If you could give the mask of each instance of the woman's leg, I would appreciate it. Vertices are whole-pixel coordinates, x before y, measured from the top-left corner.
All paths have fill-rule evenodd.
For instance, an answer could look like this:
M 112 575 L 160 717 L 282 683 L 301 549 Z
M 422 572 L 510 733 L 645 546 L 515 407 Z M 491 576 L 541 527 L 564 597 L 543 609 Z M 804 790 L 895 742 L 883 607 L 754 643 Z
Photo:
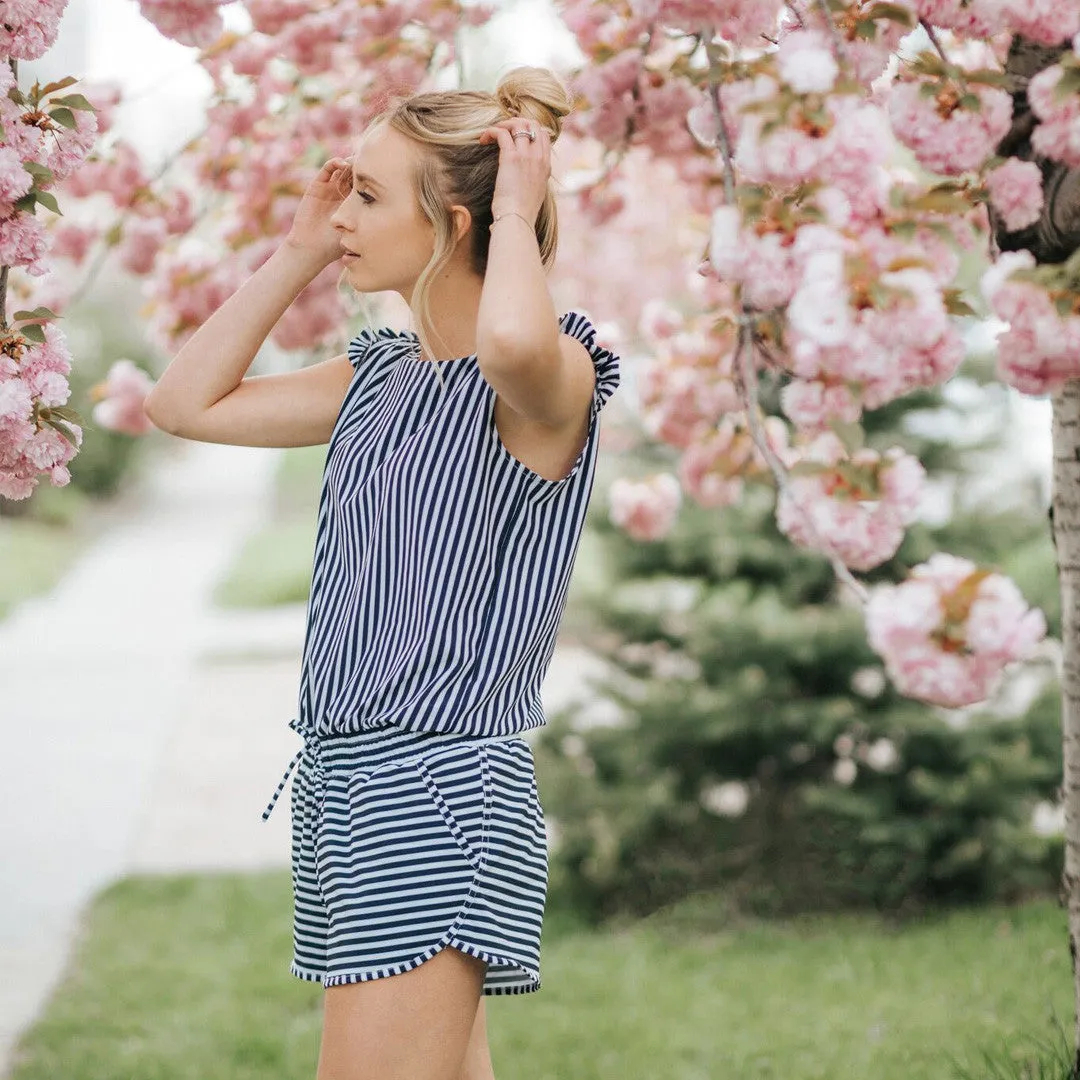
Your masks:
M 486 967 L 485 962 L 447 946 L 436 955 L 410 971 L 398 975 L 328 988 L 324 994 L 324 1019 L 317 1080 L 460 1080 L 474 1028 Z
M 477 1009 L 471 1036 L 458 1080 L 495 1080 L 492 1061 L 487 1037 L 485 1007 L 484 1006 L 485 998 L 481 996 Z

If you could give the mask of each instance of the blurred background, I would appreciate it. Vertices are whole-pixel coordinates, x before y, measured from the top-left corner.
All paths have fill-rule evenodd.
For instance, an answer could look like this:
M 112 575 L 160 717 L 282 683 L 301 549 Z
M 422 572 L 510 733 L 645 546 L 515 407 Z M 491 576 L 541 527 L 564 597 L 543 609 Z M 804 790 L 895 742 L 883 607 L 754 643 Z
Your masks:
M 609 523 L 606 491 L 613 478 L 670 467 L 675 451 L 646 439 L 636 389 L 647 359 L 635 303 L 615 304 L 576 254 L 600 241 L 570 233 L 552 280 L 559 309 L 584 308 L 622 355 L 623 386 L 605 411 L 601 461 L 558 648 L 544 693 L 549 725 L 531 734 L 552 856 L 542 994 L 486 1001 L 497 1075 L 521 1080 L 755 1077 L 943 1078 L 950 1059 L 990 1050 L 1012 1060 L 1021 1035 L 1051 1036 L 1072 1008 L 1064 916 L 1055 903 L 1062 858 L 1060 709 L 1053 662 L 1021 670 L 983 709 L 938 710 L 898 697 L 868 646 L 858 610 L 837 599 L 829 565 L 779 536 L 765 489 L 724 512 L 686 505 L 665 541 L 636 543 Z M 283 451 L 193 444 L 156 432 L 137 440 L 89 424 L 67 488 L 41 487 L 25 502 L 0 501 L 0 724 L 8 754 L 0 798 L 0 1063 L 16 1078 L 312 1076 L 322 991 L 289 977 L 288 812 L 260 815 L 297 743 L 291 731 L 325 446 Z M 993 326 L 971 319 L 968 364 L 946 391 L 911 395 L 868 418 L 873 444 L 917 451 L 933 478 L 933 498 L 881 580 L 943 548 L 1005 569 L 1057 630 L 1059 605 L 1048 529 L 1049 407 L 1010 392 L 992 377 Z M 190 50 L 162 38 L 127 0 L 71 0 L 56 47 L 29 70 L 44 79 L 73 73 L 124 84 L 116 125 L 160 164 L 202 125 L 209 88 Z M 74 356 L 71 403 L 88 417 L 88 391 L 120 356 L 157 375 L 168 361 L 141 330 L 142 284 L 105 262 L 63 321 Z M 488 25 L 464 32 L 463 82 L 486 88 L 516 62 L 572 67 L 575 44 L 544 2 L 506 2 Z M 635 244 L 677 257 L 669 205 L 646 236 L 610 240 L 611 266 L 630 266 L 632 297 L 664 290 L 669 279 Z M 312 361 L 267 346 L 252 373 Z

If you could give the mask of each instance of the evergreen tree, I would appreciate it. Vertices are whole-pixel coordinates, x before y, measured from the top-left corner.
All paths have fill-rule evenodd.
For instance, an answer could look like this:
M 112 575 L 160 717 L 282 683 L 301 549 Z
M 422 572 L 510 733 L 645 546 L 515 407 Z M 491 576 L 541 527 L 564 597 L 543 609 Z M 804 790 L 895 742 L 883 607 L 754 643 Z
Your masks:
M 685 504 L 676 527 L 663 542 L 631 540 L 606 520 L 602 482 L 589 524 L 609 574 L 589 602 L 593 620 L 590 645 L 611 664 L 611 675 L 594 686 L 618 722 L 574 708 L 552 714 L 536 745 L 552 835 L 552 899 L 597 918 L 619 912 L 641 915 L 697 890 L 721 891 L 742 909 L 762 914 L 857 907 L 906 912 L 932 904 L 1008 898 L 1054 889 L 1060 873 L 1061 840 L 1031 830 L 1034 804 L 1054 799 L 1062 768 L 1057 690 L 1052 679 L 1018 714 L 941 712 L 895 694 L 867 642 L 860 609 L 846 599 L 825 559 L 795 547 L 775 528 L 772 491 L 759 487 L 734 508 L 718 511 Z M 937 485 L 952 489 L 956 510 L 945 526 L 915 525 L 895 558 L 866 577 L 870 582 L 896 579 L 939 548 L 1005 568 L 1046 612 L 1053 631 L 1058 619 L 1053 557 L 1042 498 L 1033 483 L 1028 499 L 1013 507 L 967 496 L 974 458 L 1002 448 L 1000 434 L 959 447 L 954 433 L 921 434 L 916 420 L 932 414 L 956 430 L 976 414 L 931 392 L 907 397 L 866 417 L 868 443 L 880 451 L 898 444 L 921 458 Z M 1002 432 L 1011 419 L 1004 388 L 984 385 L 978 396 L 978 416 L 994 409 Z M 672 466 L 669 448 L 651 445 L 639 453 L 641 472 Z M 966 374 L 980 382 L 987 365 L 969 363 Z

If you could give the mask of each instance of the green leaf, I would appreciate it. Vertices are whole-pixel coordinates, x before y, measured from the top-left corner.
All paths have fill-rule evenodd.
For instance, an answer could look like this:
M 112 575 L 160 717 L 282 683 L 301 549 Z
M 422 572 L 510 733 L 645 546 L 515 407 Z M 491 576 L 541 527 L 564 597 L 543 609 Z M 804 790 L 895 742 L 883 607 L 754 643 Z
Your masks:
M 827 471 L 827 467 L 818 462 L 810 461 L 800 461 L 787 469 L 789 475 L 794 477 L 813 476 L 817 476 Z
M 967 111 L 980 112 L 982 109 L 982 101 L 976 94 L 968 92 L 960 96 L 958 103 L 959 107 Z
M 970 208 L 970 203 L 960 195 L 948 192 L 935 192 L 929 191 L 909 201 L 908 205 L 911 210 L 948 214 L 961 213 Z
M 24 326 L 20 327 L 19 332 L 24 338 L 43 344 L 46 340 L 45 334 L 40 325 L 31 323 Z
M 36 193 L 33 190 L 26 195 L 17 200 L 14 204 L 15 209 L 19 211 L 33 214 L 36 203 Z
M 931 50 L 923 50 L 909 63 L 909 67 L 918 74 L 930 75 L 942 77 L 948 75 L 948 68 L 937 53 Z
M 60 317 L 46 307 L 40 306 L 32 310 L 16 311 L 12 317 L 16 320 L 25 320 L 56 319 Z
M 53 105 L 65 106 L 71 109 L 75 109 L 87 111 L 96 111 L 95 107 L 81 94 L 73 94 L 58 98 L 54 98 L 52 102 Z
M 38 180 L 49 183 L 53 182 L 55 178 L 53 172 L 47 167 L 36 162 L 28 161 L 23 163 L 24 169 Z
M 863 13 L 865 18 L 872 19 L 885 19 L 899 23 L 905 26 L 913 26 L 915 21 L 912 12 L 900 5 L 886 2 L 874 3 Z
M 878 29 L 875 23 L 870 20 L 860 20 L 856 25 L 856 37 L 864 40 L 868 40 L 872 41 L 876 38 Z
M 64 423 L 49 418 L 45 421 L 65 438 L 74 446 L 78 446 L 75 436 Z M 57 412 L 54 408 L 53 413 Z
M 1060 103 L 1080 91 L 1080 70 L 1072 69 L 1066 69 L 1053 88 L 1053 98 Z
M 78 82 L 77 77 L 69 76 L 57 82 L 50 83 L 40 89 L 39 93 L 43 96 L 45 96 L 66 88 Z
M 865 432 L 861 425 L 855 422 L 849 422 L 835 419 L 830 422 L 829 426 L 843 444 L 850 456 L 865 446 Z
M 977 316 L 976 310 L 962 297 L 961 290 L 951 288 L 943 290 L 943 299 L 946 310 L 949 314 L 956 316 Z
M 54 195 L 51 192 L 37 191 L 36 196 L 37 202 L 44 206 L 58 215 L 63 216 L 58 203 Z
M 63 107 L 49 110 L 49 115 L 59 124 L 64 127 L 73 130 L 77 128 L 77 124 L 74 115 L 70 109 Z
M 65 420 L 84 426 L 85 424 L 79 413 L 73 408 L 69 406 L 54 406 L 50 408 L 51 414 Z

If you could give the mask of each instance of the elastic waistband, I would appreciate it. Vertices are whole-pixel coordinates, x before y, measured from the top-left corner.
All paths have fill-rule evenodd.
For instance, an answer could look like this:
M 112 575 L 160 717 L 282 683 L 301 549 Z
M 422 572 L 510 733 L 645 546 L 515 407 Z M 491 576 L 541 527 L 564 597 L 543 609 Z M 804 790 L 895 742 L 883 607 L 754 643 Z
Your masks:
M 294 718 L 288 725 L 304 738 L 304 745 L 293 757 L 262 815 L 264 821 L 269 818 L 291 774 L 301 759 L 306 758 L 320 786 L 327 772 L 342 770 L 373 769 L 388 761 L 409 761 L 444 746 L 479 745 L 497 742 L 524 741 L 523 732 L 476 737 L 454 732 L 411 730 L 394 727 L 367 729 L 339 736 L 321 737 L 306 723 Z
M 458 732 L 418 731 L 387 727 L 375 729 L 367 729 L 345 735 L 328 737 L 308 736 L 316 745 L 323 767 L 328 770 L 359 767 L 374 768 L 383 763 L 409 757 L 418 757 L 443 746 L 477 745 L 523 739 L 523 733 L 519 732 L 499 735 L 471 736 Z

